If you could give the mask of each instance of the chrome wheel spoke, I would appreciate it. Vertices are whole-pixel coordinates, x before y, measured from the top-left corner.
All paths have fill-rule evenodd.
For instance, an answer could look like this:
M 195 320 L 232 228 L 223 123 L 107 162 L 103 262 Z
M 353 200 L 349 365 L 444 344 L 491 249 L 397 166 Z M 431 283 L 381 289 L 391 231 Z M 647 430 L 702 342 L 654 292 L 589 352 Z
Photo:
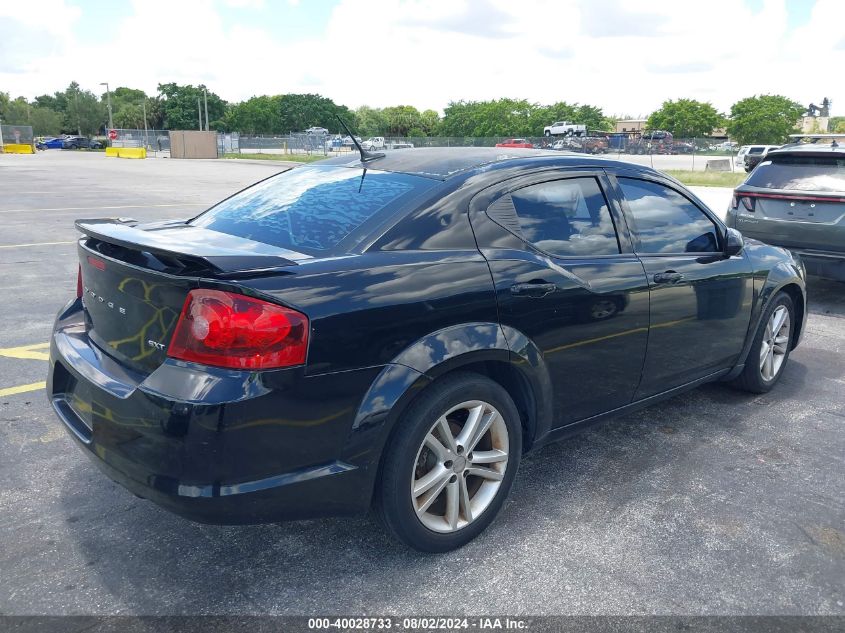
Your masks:
M 448 525 L 451 530 L 457 529 L 460 512 L 460 492 L 459 483 L 456 481 L 448 484 L 446 491 L 446 507 L 445 518 Z
M 433 432 L 427 435 L 423 444 L 436 455 L 438 462 L 444 462 L 448 459 L 449 451 L 437 437 L 436 438 Z
M 436 425 L 441 437 L 449 451 L 454 452 L 457 450 L 457 446 L 456 441 L 448 422 L 445 416 L 439 419 Z
M 458 482 L 457 482 L 460 488 L 460 507 L 465 520 L 472 523 L 473 517 L 471 505 L 471 500 L 467 486 L 466 477 L 460 477 Z
M 479 403 L 470 410 L 468 416 L 460 433 L 456 439 L 457 445 L 466 448 L 471 440 L 475 438 L 482 420 L 484 411 L 484 405 Z
M 771 350 L 771 345 L 767 341 L 763 341 L 761 346 L 760 357 L 760 366 L 761 370 L 762 370 L 767 360 Z
M 490 464 L 502 462 L 507 460 L 508 456 L 505 451 L 494 449 L 495 450 L 483 451 L 474 451 L 471 456 L 471 464 Z
M 439 463 L 434 468 L 419 479 L 415 481 L 413 491 L 414 497 L 418 497 L 442 482 L 443 486 L 451 474 L 449 470 L 444 467 Z M 442 490 L 442 484 L 439 488 Z
M 434 487 L 429 490 L 422 499 L 422 503 L 418 506 L 416 510 L 418 514 L 424 514 L 433 503 L 441 494 L 449 482 L 449 477 L 447 476 L 439 480 Z
M 501 481 L 503 478 L 503 473 L 489 468 L 475 466 L 471 466 L 467 468 L 468 475 L 472 476 L 476 476 L 495 481 Z

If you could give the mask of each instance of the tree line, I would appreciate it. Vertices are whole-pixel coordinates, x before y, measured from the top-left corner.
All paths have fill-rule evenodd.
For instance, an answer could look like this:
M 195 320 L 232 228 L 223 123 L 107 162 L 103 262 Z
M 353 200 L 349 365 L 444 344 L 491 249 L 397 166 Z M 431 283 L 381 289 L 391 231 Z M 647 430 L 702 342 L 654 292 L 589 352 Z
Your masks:
M 149 129 L 198 129 L 207 107 L 210 130 L 255 135 L 280 135 L 314 126 L 325 127 L 333 133 L 343 133 L 336 117 L 342 118 L 354 133 L 363 136 L 423 137 L 428 136 L 470 137 L 541 136 L 544 127 L 558 120 L 585 125 L 589 130 L 612 131 L 617 120 L 595 105 L 561 102 L 545 105 L 523 99 L 503 98 L 484 101 L 452 101 L 444 108 L 443 116 L 431 109 L 420 111 L 410 104 L 376 108 L 363 106 L 353 110 L 319 94 L 288 94 L 255 96 L 239 103 L 229 103 L 203 85 L 158 84 L 156 95 L 151 96 L 139 89 L 118 86 L 108 95 L 104 92 L 98 95 L 72 82 L 64 91 L 41 95 L 30 101 L 21 96 L 15 99 L 0 91 L 0 118 L 3 124 L 30 125 L 37 136 L 65 133 L 88 135 L 103 134 L 108 124 L 107 103 L 110 97 L 115 128 Z M 646 128 L 670 131 L 677 138 L 712 135 L 714 130 L 726 128 L 730 137 L 740 143 L 782 143 L 793 130 L 804 109 L 795 101 L 781 95 L 758 95 L 734 103 L 728 113 L 720 113 L 712 104 L 691 99 L 667 100 L 647 118 Z M 845 131 L 845 119 L 839 118 L 831 131 Z

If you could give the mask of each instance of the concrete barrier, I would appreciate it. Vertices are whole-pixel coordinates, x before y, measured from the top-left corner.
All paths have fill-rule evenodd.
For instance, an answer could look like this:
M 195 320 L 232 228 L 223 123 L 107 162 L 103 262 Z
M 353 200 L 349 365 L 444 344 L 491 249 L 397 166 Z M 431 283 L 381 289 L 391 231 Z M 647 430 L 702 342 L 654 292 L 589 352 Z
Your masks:
M 712 160 L 707 160 L 705 168 L 705 171 L 718 171 L 722 172 L 731 171 L 731 159 L 716 159 Z
M 105 152 L 107 157 L 129 158 L 136 159 L 142 159 L 146 158 L 146 149 L 142 147 L 138 148 L 107 147 Z
M 10 154 L 31 154 L 35 153 L 34 150 L 33 145 L 29 144 L 17 144 L 3 143 L 3 152 Z

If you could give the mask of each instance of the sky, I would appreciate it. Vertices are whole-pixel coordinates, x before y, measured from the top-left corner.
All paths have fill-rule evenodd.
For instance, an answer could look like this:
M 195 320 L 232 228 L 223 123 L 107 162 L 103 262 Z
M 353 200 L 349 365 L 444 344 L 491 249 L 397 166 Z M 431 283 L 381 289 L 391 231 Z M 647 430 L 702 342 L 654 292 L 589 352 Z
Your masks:
M 831 98 L 833 115 L 845 115 L 845 0 L 14 0 L 0 0 L 0 91 L 27 98 L 64 89 L 72 80 L 100 95 L 101 83 L 138 88 L 155 95 L 158 82 L 204 84 L 227 101 L 241 101 L 254 95 L 299 92 L 319 93 L 349 107 L 409 104 L 442 112 L 450 101 L 518 97 L 545 104 L 561 101 L 598 105 L 610 116 L 645 116 L 667 99 L 690 98 L 708 101 L 725 113 L 736 100 L 756 94 L 782 94 L 805 105 Z

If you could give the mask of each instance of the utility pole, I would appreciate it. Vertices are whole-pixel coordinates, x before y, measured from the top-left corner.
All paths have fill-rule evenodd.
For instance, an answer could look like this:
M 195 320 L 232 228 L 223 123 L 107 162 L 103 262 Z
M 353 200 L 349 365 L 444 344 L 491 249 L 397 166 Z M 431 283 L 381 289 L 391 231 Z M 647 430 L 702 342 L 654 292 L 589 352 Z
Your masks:
M 2 118 L 0 118 L 0 154 L 5 153 L 4 140 L 3 141 L 2 126 Z
M 146 98 L 142 100 L 143 117 L 144 119 L 145 142 L 145 146 L 149 146 L 148 135 L 147 119 L 146 112 Z
M 205 121 L 205 131 L 209 131 L 209 120 L 208 116 L 207 97 L 207 91 L 208 90 L 204 89 L 204 99 Z
M 200 100 L 199 95 L 197 98 L 198 112 L 199 130 L 201 131 L 203 130 L 202 117 L 202 112 Z
M 107 101 L 108 119 L 109 129 L 114 129 L 113 121 L 112 108 L 110 98 L 110 93 L 109 86 L 108 82 L 101 82 L 100 85 L 104 85 L 106 87 L 107 95 Z

